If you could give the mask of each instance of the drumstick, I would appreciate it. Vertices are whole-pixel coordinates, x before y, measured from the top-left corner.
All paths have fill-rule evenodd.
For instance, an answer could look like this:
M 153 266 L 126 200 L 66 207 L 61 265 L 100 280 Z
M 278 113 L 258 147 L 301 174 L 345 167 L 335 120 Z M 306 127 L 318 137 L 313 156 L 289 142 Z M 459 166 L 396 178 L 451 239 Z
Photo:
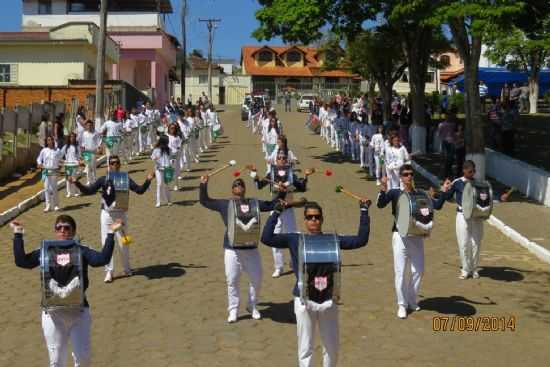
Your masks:
M 345 189 L 343 186 L 339 185 L 337 185 L 335 191 L 338 193 L 343 193 L 350 197 L 351 197 L 360 201 L 365 200 L 367 199 L 360 196 Z M 372 202 L 369 200 L 367 200 L 367 202 Z
M 328 176 L 332 176 L 333 174 L 332 170 L 327 168 L 328 169 L 324 169 L 324 175 L 328 177 Z M 320 171 L 319 169 L 315 168 L 311 168 L 310 171 L 310 175 L 311 175 Z
M 209 177 L 211 177 L 215 175 L 232 166 L 236 165 L 236 161 L 234 160 L 232 160 L 223 166 L 206 175 Z
M 500 199 L 504 202 L 508 200 L 509 196 L 515 191 L 518 189 L 515 187 L 511 187 L 508 191 L 502 194 Z
M 308 202 L 307 198 L 303 197 L 295 201 L 289 202 L 286 203 L 286 208 L 298 208 L 302 207 Z

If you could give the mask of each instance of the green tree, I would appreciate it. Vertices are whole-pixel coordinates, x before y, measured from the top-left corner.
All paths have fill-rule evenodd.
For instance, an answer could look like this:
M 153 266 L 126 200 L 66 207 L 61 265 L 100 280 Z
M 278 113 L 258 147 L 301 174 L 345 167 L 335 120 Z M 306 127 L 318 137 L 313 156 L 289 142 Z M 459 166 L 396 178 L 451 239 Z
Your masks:
M 530 114 L 537 113 L 537 103 L 539 95 L 539 82 L 541 69 L 550 63 L 550 3 L 541 0 L 528 1 L 522 12 L 516 15 L 511 21 L 511 26 L 506 29 L 497 28 L 490 32 L 486 42 L 488 47 L 486 54 L 490 60 L 500 65 L 504 65 L 511 70 L 521 70 L 527 72 L 530 97 Z
M 524 2 L 513 0 L 442 0 L 431 18 L 432 24 L 447 24 L 451 32 L 453 43 L 464 63 L 464 80 L 466 125 L 465 130 L 465 144 L 468 157 L 476 162 L 478 166 L 477 173 L 479 178 L 485 178 L 485 160 L 484 151 L 485 147 L 483 121 L 481 115 L 481 108 L 479 92 L 478 70 L 482 43 L 488 32 L 496 27 L 504 27 L 510 17 L 520 12 L 524 6 Z

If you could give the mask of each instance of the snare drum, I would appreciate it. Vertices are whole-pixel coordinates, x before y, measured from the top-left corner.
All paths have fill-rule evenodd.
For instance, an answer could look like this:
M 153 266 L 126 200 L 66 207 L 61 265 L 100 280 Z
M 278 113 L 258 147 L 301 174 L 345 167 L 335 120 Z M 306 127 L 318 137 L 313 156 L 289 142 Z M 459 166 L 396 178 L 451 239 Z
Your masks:
M 110 171 L 107 176 L 107 180 L 111 180 L 113 184 L 115 191 L 115 204 L 113 209 L 127 211 L 129 206 L 129 177 L 127 172 L 116 172 Z
M 212 134 L 214 139 L 216 139 L 220 137 L 222 133 L 222 131 L 221 124 L 214 124 L 212 128 Z
M 257 248 L 260 236 L 260 212 L 258 200 L 253 199 L 247 199 L 241 200 L 233 199 L 235 200 L 230 200 L 228 210 L 228 226 L 227 233 L 230 246 L 235 249 L 250 248 Z
M 95 153 L 92 151 L 83 151 L 82 153 L 83 159 L 86 163 L 90 163 L 93 159 Z
M 283 185 L 281 184 L 288 183 L 287 191 L 293 191 L 294 188 L 293 183 L 293 178 L 294 176 L 292 167 L 290 165 L 282 166 L 271 165 L 270 170 L 270 179 L 271 181 L 270 185 L 270 189 L 271 193 L 279 193 L 278 185 Z
M 462 199 L 462 211 L 465 219 L 477 218 L 485 220 L 491 216 L 493 205 L 493 193 L 491 184 L 487 181 L 467 181 L 464 187 Z
M 298 263 L 298 287 L 301 301 L 304 305 L 308 301 L 312 301 L 317 303 L 321 303 L 330 300 L 338 303 L 340 298 L 341 270 L 341 261 L 339 240 L 337 234 L 327 234 L 315 235 L 299 234 Z
M 58 175 L 58 168 L 43 168 L 42 171 L 42 175 L 43 177 L 48 176 L 54 176 Z
M 42 294 L 41 305 L 45 310 L 65 308 L 83 308 L 85 303 L 81 248 L 78 242 L 72 240 L 68 241 L 47 240 L 42 242 L 40 256 L 41 286 Z
M 433 203 L 430 197 L 423 191 L 416 191 L 410 193 L 402 192 L 398 200 L 396 215 L 396 224 L 400 236 L 428 236 L 432 230 L 433 224 L 433 218 L 434 214 L 433 209 Z
M 65 176 L 68 177 L 77 177 L 78 175 L 78 169 L 79 165 L 78 162 L 65 162 L 64 164 L 64 168 Z
M 117 148 L 121 141 L 121 136 L 108 136 L 104 138 L 105 146 L 106 144 L 107 148 L 111 150 Z
M 162 168 L 163 174 L 163 179 L 165 184 L 168 184 L 173 181 L 174 177 L 174 168 L 170 166 L 168 166 Z

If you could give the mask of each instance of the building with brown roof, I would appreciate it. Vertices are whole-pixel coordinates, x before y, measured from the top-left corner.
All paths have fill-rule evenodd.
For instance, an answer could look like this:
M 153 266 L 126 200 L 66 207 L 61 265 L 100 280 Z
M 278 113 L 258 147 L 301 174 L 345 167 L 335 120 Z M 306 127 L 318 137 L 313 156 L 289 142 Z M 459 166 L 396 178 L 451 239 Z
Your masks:
M 322 96 L 329 96 L 341 92 L 349 93 L 353 90 L 359 90 L 360 77 L 351 73 L 348 69 L 327 70 L 323 68 L 326 58 L 326 52 L 317 48 L 293 45 L 289 46 L 246 46 L 242 47 L 241 56 L 242 74 L 252 76 L 252 92 L 267 92 L 273 99 L 281 96 L 285 90 L 293 90 L 300 94 L 314 94 Z

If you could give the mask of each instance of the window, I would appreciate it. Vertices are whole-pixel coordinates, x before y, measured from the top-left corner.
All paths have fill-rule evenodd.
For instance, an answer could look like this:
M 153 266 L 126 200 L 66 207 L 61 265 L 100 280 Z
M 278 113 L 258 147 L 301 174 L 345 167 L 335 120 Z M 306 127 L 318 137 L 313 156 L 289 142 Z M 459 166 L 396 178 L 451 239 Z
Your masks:
M 199 75 L 199 84 L 208 84 L 208 75 Z
M 449 66 L 450 64 L 450 57 L 447 55 L 442 55 L 440 58 L 440 63 L 444 65 L 442 66 Z
M 11 66 L 6 64 L 0 64 L 0 83 L 10 83 L 11 81 Z
M 268 51 L 261 51 L 258 56 L 258 60 L 264 62 L 270 62 L 274 59 L 273 58 L 272 52 Z
M 301 61 L 301 55 L 299 52 L 295 51 L 290 51 L 292 52 L 288 52 L 286 56 L 287 62 L 297 62 Z
M 52 14 L 52 1 L 50 0 L 39 0 L 38 3 L 38 13 L 41 14 Z

